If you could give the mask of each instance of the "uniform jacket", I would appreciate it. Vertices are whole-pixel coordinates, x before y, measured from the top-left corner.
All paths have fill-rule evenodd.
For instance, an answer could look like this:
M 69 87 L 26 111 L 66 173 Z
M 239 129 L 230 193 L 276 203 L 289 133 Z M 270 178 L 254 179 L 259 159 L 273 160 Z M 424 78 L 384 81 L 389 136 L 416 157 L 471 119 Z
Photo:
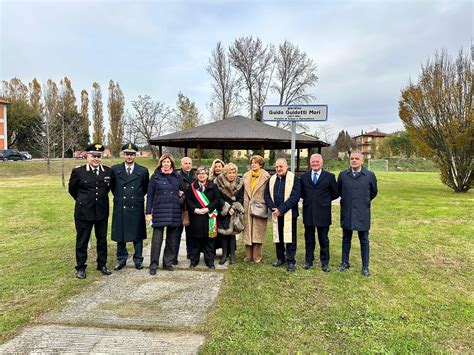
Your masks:
M 112 180 L 111 189 L 114 196 L 114 204 L 112 220 L 112 232 L 111 239 L 118 242 L 131 242 L 146 239 L 146 232 L 144 210 L 144 204 L 149 182 L 149 174 L 148 169 L 134 162 L 134 168 L 132 173 L 128 177 L 124 163 L 112 166 Z
M 301 197 L 303 200 L 303 223 L 305 226 L 318 227 L 324 227 L 332 224 L 331 211 L 331 206 L 332 200 L 336 199 L 339 195 L 335 175 L 322 169 L 316 185 L 312 182 L 312 171 L 305 172 L 301 177 Z
M 339 173 L 337 184 L 339 193 L 341 197 L 341 210 L 340 219 L 341 227 L 348 230 L 367 231 L 370 229 L 371 207 L 371 200 L 375 198 L 378 193 L 376 176 L 373 172 L 369 171 L 364 168 L 354 177 L 350 168 Z
M 75 201 L 74 218 L 85 221 L 100 221 L 108 218 L 109 214 L 109 198 L 108 194 L 111 187 L 111 178 L 112 170 L 106 166 L 99 166 L 99 175 L 95 174 L 88 164 L 73 169 L 70 177 L 68 191 Z
M 190 222 L 191 236 L 194 238 L 209 238 L 209 217 L 207 213 L 203 215 L 199 215 L 194 213 L 195 208 L 203 208 L 195 196 L 193 191 L 191 187 L 186 191 L 186 203 L 188 207 Z M 209 181 L 204 191 L 204 193 L 207 197 L 209 201 L 208 208 L 210 212 L 217 208 L 220 204 L 220 194 L 217 187 L 214 183 Z M 193 184 L 196 189 L 198 189 L 200 184 L 196 180 Z
M 245 245 L 252 245 L 252 243 L 263 243 L 266 237 L 267 225 L 268 219 L 257 218 L 250 216 L 249 210 L 250 210 L 249 206 L 251 202 L 265 203 L 264 196 L 265 187 L 270 176 L 268 172 L 261 168 L 260 174 L 253 193 L 252 193 L 250 189 L 251 171 L 247 172 L 243 177 L 244 183 L 244 222 L 243 241 Z
M 161 168 L 157 168 L 151 177 L 148 187 L 147 195 L 146 214 L 153 214 L 153 228 L 168 226 L 176 227 L 182 225 L 182 210 L 184 202 L 184 196 L 180 197 L 178 192 L 183 189 L 181 176 L 175 171 L 169 174 L 164 174 L 161 172 Z
M 270 190 L 270 183 L 267 183 L 265 189 L 265 201 L 269 209 L 277 208 L 282 215 L 291 209 L 292 211 L 292 218 L 296 218 L 299 216 L 298 207 L 298 203 L 300 198 L 301 190 L 299 179 L 297 176 L 295 176 L 291 193 L 288 199 L 284 201 L 284 196 L 286 181 L 286 175 L 282 177 L 277 176 L 275 181 L 273 194 L 274 198 L 272 201 Z

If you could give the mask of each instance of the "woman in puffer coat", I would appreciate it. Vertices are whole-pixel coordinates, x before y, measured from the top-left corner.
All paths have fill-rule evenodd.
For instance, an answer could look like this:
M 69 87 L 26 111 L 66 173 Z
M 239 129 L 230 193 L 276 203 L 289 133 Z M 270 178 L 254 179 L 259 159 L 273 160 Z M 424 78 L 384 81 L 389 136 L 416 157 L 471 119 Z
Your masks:
M 182 180 L 179 174 L 176 172 L 174 160 L 171 154 L 165 153 L 160 158 L 159 165 L 152 176 L 148 187 L 146 213 L 146 220 L 148 223 L 152 222 L 153 232 L 151 249 L 150 274 L 155 275 L 159 265 L 160 254 L 165 228 L 166 226 L 166 243 L 163 258 L 163 269 L 173 272 L 172 262 L 175 256 L 175 241 L 177 228 L 181 225 L 182 211 L 184 203 L 184 195 L 182 187 Z
M 243 230 L 243 196 L 244 192 L 243 185 L 243 180 L 237 176 L 238 172 L 238 168 L 234 163 L 230 163 L 224 166 L 222 174 L 216 177 L 215 182 L 221 194 L 221 200 L 223 203 L 218 219 L 218 237 L 220 237 L 222 242 L 222 256 L 219 262 L 220 266 L 225 263 L 229 254 L 230 256 L 229 264 L 234 264 L 236 260 L 235 252 L 236 250 L 236 234 Z

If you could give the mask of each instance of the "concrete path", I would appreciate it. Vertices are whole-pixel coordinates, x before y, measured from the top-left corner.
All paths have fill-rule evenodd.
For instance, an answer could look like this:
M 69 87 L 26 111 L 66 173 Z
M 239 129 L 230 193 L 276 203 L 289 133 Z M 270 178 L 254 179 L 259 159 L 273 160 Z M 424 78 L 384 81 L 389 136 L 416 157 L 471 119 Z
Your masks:
M 159 269 L 155 276 L 151 276 L 148 272 L 150 245 L 144 250 L 144 270 L 136 270 L 132 261 L 128 260 L 127 267 L 101 279 L 88 287 L 83 293 L 72 298 L 64 309 L 58 312 L 46 314 L 39 318 L 34 325 L 27 326 L 17 337 L 0 346 L 0 353 L 166 353 L 195 354 L 206 338 L 196 331 L 198 325 L 204 321 L 218 293 L 223 280 L 223 273 L 218 271 L 227 269 L 227 264 L 220 266 L 217 262 L 220 256 L 216 257 L 216 270 L 208 270 L 201 257 L 200 264 L 193 270 L 189 270 L 189 262 L 186 258 L 184 237 L 181 244 L 178 269 L 172 272 Z

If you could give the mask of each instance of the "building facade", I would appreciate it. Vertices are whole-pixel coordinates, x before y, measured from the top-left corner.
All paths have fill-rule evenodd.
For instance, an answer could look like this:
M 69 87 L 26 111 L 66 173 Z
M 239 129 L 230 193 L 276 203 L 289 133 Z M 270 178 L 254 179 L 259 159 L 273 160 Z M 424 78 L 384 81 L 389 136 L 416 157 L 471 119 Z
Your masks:
M 385 138 L 389 136 L 389 134 L 384 133 L 376 129 L 375 131 L 367 132 L 361 132 L 361 134 L 357 136 L 353 137 L 357 145 L 357 150 L 360 150 L 363 154 L 365 159 L 370 159 L 375 158 L 375 154 Z
M 8 135 L 7 116 L 7 107 L 10 103 L 8 101 L 2 100 L 0 98 L 0 150 L 7 149 L 8 147 Z

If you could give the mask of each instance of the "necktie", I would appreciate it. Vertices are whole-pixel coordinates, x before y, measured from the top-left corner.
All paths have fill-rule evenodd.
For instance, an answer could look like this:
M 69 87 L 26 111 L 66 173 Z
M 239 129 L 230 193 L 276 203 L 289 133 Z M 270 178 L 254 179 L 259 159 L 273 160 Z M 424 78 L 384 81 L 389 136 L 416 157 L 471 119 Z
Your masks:
M 130 176 L 131 174 L 131 168 L 129 167 L 127 167 L 127 175 Z
M 317 184 L 318 179 L 318 175 L 319 174 L 315 173 L 313 175 L 313 183 L 316 184 Z
M 98 175 L 98 169 L 96 168 L 94 168 L 93 171 L 95 175 Z

